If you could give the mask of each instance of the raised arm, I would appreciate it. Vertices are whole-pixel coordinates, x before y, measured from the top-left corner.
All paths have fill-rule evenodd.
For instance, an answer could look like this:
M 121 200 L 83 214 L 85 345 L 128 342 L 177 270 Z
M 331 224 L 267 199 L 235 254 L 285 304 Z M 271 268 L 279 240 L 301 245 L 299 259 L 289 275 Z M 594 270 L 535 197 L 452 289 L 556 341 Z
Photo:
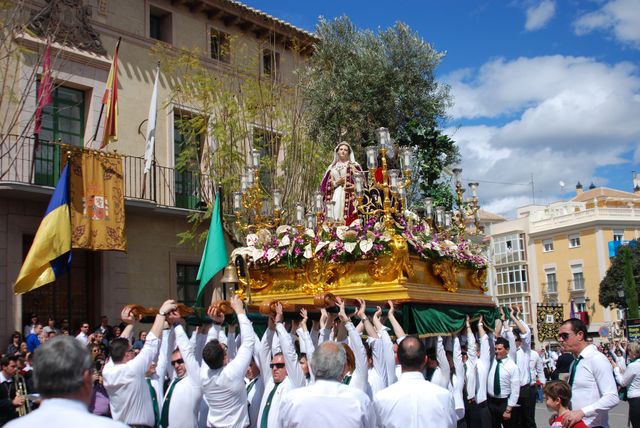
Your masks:
M 349 318 L 346 314 L 344 301 L 338 298 L 338 303 L 340 310 L 339 317 L 346 329 L 348 334 L 350 345 L 354 353 L 356 367 L 355 368 L 350 385 L 360 389 L 367 394 L 368 378 L 368 370 L 366 358 L 366 352 L 360 336 Z
M 234 295 L 231 299 L 230 303 L 236 314 L 240 325 L 241 343 L 240 347 L 235 358 L 224 367 L 223 373 L 228 379 L 235 380 L 237 379 L 242 380 L 249 365 L 252 358 L 255 341 L 255 335 L 253 331 L 252 325 L 246 315 L 243 302 L 239 297 Z
M 469 316 L 467 316 L 466 319 L 467 351 L 467 357 L 466 384 L 467 398 L 471 399 L 475 398 L 475 395 L 477 379 L 476 370 L 478 357 L 477 356 L 477 349 L 475 336 L 471 328 Z
M 200 369 L 200 365 L 196 359 L 194 344 L 189 339 L 182 325 L 176 322 L 173 329 L 176 337 L 176 342 L 181 354 L 183 361 L 184 359 L 187 375 L 196 385 L 201 385 Z
M 450 381 L 451 369 L 448 359 L 447 359 L 442 336 L 438 336 L 437 341 L 436 352 L 436 356 L 438 363 L 440 369 L 443 377 L 449 382 Z
M 390 299 L 388 302 L 389 308 L 388 315 L 388 319 L 391 324 L 398 343 L 403 340 L 406 335 L 402 327 L 395 317 L 395 311 L 394 304 Z
M 454 336 L 453 341 L 453 359 L 455 374 L 453 389 L 455 409 L 458 420 L 462 419 L 464 416 L 464 412 L 465 408 L 463 396 L 463 390 L 465 382 L 465 376 L 464 365 L 462 360 L 461 345 L 458 336 Z
M 276 325 L 276 331 L 280 340 L 281 350 L 284 357 L 285 366 L 287 370 L 287 375 L 294 387 L 301 387 L 305 385 L 306 378 L 298 362 L 298 358 L 291 337 L 283 325 L 283 309 L 281 303 L 276 303 L 276 315 L 275 319 Z
M 380 315 L 382 311 L 381 307 L 377 307 L 377 310 L 373 317 L 374 323 L 378 331 L 380 337 L 379 344 L 382 351 L 382 357 L 384 362 L 385 382 L 387 386 L 391 385 L 397 381 L 397 378 L 395 370 L 395 355 L 393 349 L 393 344 L 386 328 L 382 323 L 380 319 Z

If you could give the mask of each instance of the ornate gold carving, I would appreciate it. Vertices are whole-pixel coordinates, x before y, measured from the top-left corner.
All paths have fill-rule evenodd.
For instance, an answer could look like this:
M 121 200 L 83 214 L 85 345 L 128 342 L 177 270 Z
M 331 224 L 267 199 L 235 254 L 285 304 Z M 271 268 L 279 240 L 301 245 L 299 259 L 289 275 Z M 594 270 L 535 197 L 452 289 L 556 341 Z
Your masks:
M 273 285 L 273 278 L 271 273 L 265 270 L 251 269 L 250 275 L 251 289 L 253 291 L 258 291 L 263 290 Z M 246 288 L 248 281 L 246 277 L 239 276 L 239 282 Z
M 353 262 L 345 263 L 328 263 L 317 259 L 313 259 L 305 265 L 304 276 L 305 282 L 302 288 L 305 293 L 312 295 L 325 292 L 336 287 L 338 280 L 343 276 L 349 273 L 353 266 Z
M 487 274 L 487 269 L 481 269 L 477 270 L 471 270 L 470 276 L 470 282 L 472 286 L 481 290 L 484 292 L 488 291 L 488 289 L 485 285 Z
M 404 274 L 406 279 L 413 276 L 413 265 L 409 258 L 408 245 L 404 238 L 400 235 L 394 234 L 391 243 L 391 255 L 379 257 L 369 265 L 369 273 L 372 278 L 378 281 L 392 281 L 399 278 Z
M 446 290 L 452 292 L 456 292 L 458 288 L 458 277 L 460 272 L 459 267 L 450 261 L 446 260 L 442 261 L 438 261 L 433 263 L 432 267 L 434 275 L 438 277 L 442 280 L 443 286 Z

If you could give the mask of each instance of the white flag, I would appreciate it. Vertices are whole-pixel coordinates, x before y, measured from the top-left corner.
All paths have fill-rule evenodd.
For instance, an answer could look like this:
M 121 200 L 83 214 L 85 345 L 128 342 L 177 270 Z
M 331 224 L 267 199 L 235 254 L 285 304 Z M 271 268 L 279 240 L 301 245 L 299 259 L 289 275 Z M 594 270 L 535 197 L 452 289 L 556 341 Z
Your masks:
M 150 104 L 147 125 L 145 159 L 144 174 L 146 174 L 150 171 L 151 165 L 154 155 L 155 136 L 156 130 L 157 106 L 158 79 L 159 73 L 159 65 L 156 70 L 154 86 Z

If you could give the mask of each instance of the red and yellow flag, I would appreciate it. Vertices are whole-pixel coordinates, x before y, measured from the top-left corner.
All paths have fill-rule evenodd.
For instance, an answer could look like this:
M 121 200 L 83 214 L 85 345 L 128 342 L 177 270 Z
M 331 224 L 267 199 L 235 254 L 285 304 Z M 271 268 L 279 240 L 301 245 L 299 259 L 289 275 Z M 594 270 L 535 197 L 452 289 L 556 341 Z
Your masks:
M 113 141 L 118 141 L 117 131 L 118 101 L 118 52 L 120 44 L 120 38 L 116 45 L 113 59 L 102 101 L 102 103 L 105 107 L 106 113 L 104 128 L 103 140 L 100 147 L 101 149 Z
M 34 134 L 39 135 L 41 131 L 43 110 L 45 107 L 53 102 L 53 82 L 51 72 L 50 46 L 48 43 L 43 56 L 42 67 L 42 74 L 37 93 L 37 106 L 35 116 L 35 121 Z

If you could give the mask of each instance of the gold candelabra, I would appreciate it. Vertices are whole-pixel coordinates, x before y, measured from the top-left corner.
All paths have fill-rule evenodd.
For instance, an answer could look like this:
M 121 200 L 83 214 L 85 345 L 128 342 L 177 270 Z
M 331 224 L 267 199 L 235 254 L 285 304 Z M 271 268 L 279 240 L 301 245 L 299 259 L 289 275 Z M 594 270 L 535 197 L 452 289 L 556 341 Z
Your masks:
M 354 184 L 356 196 L 358 202 L 357 209 L 361 215 L 370 216 L 383 215 L 383 224 L 387 230 L 393 230 L 394 221 L 393 215 L 404 212 L 406 205 L 406 194 L 411 182 L 411 159 L 412 153 L 410 147 L 401 147 L 399 156 L 402 172 L 395 170 L 389 170 L 387 164 L 387 156 L 392 153 L 392 143 L 388 129 L 382 127 L 377 130 L 378 146 L 371 146 L 366 149 L 367 165 L 369 177 L 369 186 L 381 191 L 383 195 L 383 207 L 370 209 L 363 205 L 366 179 L 364 173 L 359 171 L 354 174 Z M 376 181 L 376 172 L 378 168 L 378 154 L 381 159 L 380 171 L 382 176 L 381 182 Z M 392 205 L 392 199 L 397 202 Z
M 245 173 L 241 174 L 241 191 L 233 192 L 233 208 L 238 228 L 244 232 L 249 232 L 264 228 L 270 229 L 277 228 L 280 224 L 281 218 L 283 213 L 282 202 L 282 192 L 278 189 L 271 189 L 271 199 L 270 201 L 260 184 L 260 151 L 256 149 L 252 149 L 251 158 L 249 164 L 245 169 Z M 246 220 L 247 221 L 243 221 L 243 213 Z

